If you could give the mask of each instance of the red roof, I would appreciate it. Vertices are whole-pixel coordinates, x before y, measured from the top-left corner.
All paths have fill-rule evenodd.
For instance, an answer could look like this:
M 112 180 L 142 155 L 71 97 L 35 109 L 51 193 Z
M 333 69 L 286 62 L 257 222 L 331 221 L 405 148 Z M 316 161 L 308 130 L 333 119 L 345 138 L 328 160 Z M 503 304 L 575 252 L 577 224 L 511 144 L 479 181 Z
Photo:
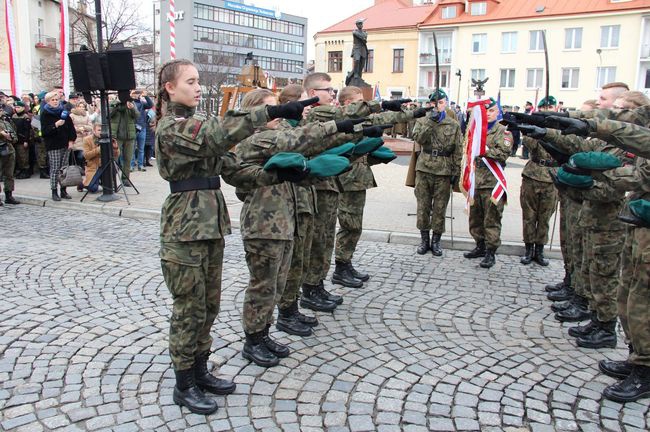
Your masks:
M 430 4 L 418 6 L 411 6 L 412 2 L 405 0 L 385 0 L 357 13 L 336 24 L 318 32 L 317 34 L 340 32 L 348 32 L 354 30 L 356 27 L 355 23 L 357 19 L 365 19 L 364 24 L 364 30 L 372 30 L 402 28 L 413 27 L 422 22 L 436 9 L 435 5 Z
M 420 24 L 422 26 L 428 26 L 449 25 L 478 22 L 538 18 L 580 14 L 603 13 L 650 8 L 650 0 L 635 0 L 616 2 L 608 0 L 501 0 L 488 0 L 487 5 L 487 14 L 476 16 L 464 12 L 464 8 L 459 5 L 456 18 L 442 19 L 441 12 L 437 11 Z M 452 0 L 441 0 L 441 7 L 459 2 Z M 540 13 L 536 11 L 542 9 Z

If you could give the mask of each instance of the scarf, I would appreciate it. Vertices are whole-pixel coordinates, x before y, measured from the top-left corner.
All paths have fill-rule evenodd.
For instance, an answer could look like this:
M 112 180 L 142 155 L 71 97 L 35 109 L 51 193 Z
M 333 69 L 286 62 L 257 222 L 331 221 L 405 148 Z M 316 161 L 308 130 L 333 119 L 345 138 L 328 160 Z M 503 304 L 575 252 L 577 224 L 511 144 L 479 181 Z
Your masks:
M 60 102 L 58 107 L 54 108 L 53 108 L 48 104 L 42 105 L 41 108 L 50 114 L 54 115 L 55 116 L 60 117 L 62 113 L 64 110 L 64 106 L 63 102 Z

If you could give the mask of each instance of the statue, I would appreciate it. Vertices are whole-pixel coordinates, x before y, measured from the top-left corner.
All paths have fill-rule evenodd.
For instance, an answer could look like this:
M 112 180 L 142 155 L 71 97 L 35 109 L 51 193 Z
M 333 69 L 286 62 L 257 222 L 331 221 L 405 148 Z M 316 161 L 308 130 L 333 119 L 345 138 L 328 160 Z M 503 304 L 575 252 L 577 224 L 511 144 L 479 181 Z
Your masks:
M 363 69 L 365 69 L 368 57 L 367 40 L 367 32 L 363 30 L 363 25 L 364 19 L 358 19 L 356 22 L 357 29 L 353 31 L 353 46 L 351 56 L 353 59 L 353 69 L 348 73 L 345 81 L 346 85 L 351 85 L 360 87 L 369 86 L 362 78 Z

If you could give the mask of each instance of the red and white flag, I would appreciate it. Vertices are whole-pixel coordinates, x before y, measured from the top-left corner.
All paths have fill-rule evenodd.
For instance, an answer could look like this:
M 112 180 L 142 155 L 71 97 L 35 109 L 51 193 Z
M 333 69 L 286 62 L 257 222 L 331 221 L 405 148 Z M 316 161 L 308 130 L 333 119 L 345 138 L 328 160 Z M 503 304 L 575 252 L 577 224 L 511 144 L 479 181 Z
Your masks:
M 68 56 L 69 50 L 69 27 L 68 4 L 68 0 L 61 0 L 60 5 L 60 47 L 61 57 L 62 85 L 65 99 L 69 96 L 70 92 L 69 60 Z
M 463 162 L 462 167 L 461 189 L 465 195 L 467 200 L 466 209 L 473 204 L 475 192 L 475 159 L 485 153 L 487 137 L 487 110 L 485 105 L 490 103 L 489 99 L 468 102 L 468 107 L 471 111 L 464 148 Z
M 16 49 L 15 26 L 12 0 L 5 0 L 5 23 L 9 52 L 9 67 L 11 92 L 14 95 L 20 96 L 22 93 L 22 89 L 20 77 L 20 70 L 18 54 Z

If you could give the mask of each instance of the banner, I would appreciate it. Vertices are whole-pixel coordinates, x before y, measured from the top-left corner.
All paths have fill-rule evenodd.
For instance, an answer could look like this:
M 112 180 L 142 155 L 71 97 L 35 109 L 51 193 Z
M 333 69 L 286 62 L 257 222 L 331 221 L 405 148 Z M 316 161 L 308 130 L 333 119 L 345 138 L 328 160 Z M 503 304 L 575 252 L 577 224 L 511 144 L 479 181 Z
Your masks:
M 475 170 L 476 158 L 483 155 L 486 151 L 487 131 L 487 111 L 485 105 L 490 103 L 489 99 L 468 102 L 468 109 L 471 109 L 471 114 L 467 130 L 467 137 L 465 142 L 461 183 L 461 190 L 465 195 L 467 200 L 466 205 L 466 210 L 473 204 L 475 192 Z
M 5 16 L 6 32 L 9 49 L 10 85 L 12 94 L 20 97 L 22 93 L 22 89 L 20 77 L 20 69 L 18 55 L 16 48 L 15 31 L 15 25 L 13 13 L 13 7 L 12 0 L 5 0 Z

